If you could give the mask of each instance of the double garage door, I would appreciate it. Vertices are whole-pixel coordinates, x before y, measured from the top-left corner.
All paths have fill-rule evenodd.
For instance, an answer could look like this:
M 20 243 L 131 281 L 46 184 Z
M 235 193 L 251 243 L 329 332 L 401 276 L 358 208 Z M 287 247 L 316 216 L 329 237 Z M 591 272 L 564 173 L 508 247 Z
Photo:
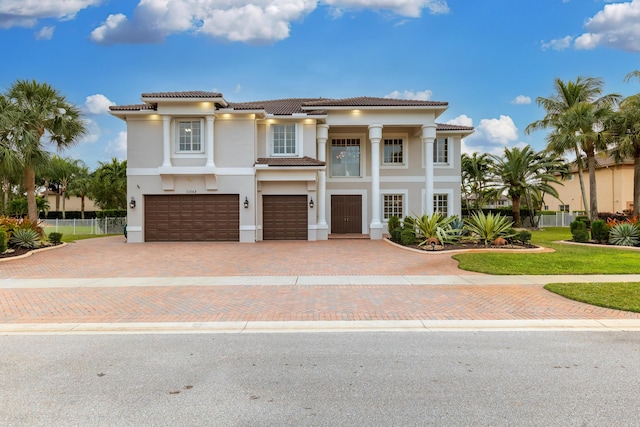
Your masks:
M 239 241 L 239 195 L 234 195 L 145 195 L 145 240 L 149 242 L 154 241 Z
M 308 220 L 307 195 L 263 195 L 263 240 L 308 240 Z

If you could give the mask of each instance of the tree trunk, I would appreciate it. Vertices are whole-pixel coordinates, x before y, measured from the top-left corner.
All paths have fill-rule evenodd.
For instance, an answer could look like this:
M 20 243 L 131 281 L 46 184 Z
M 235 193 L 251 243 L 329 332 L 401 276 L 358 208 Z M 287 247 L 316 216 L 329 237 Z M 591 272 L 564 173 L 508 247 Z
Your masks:
M 24 173 L 24 183 L 26 191 L 28 211 L 28 216 L 29 220 L 37 222 L 38 218 L 38 214 L 36 201 L 35 188 L 35 171 L 33 166 L 26 166 Z
M 589 218 L 592 222 L 598 219 L 597 197 L 596 180 L 596 164 L 595 153 L 587 153 L 588 167 L 589 176 L 590 196 L 590 210 Z
M 8 199 L 10 184 L 7 178 L 5 178 L 4 177 L 2 186 L 3 194 L 3 212 L 1 212 L 5 215 L 7 215 L 8 209 Z
M 634 158 L 634 174 L 633 207 L 633 215 L 640 215 L 640 145 L 636 150 Z
M 521 227 L 520 208 L 520 197 L 514 197 L 512 200 L 512 211 L 514 222 L 514 227 L 519 228 L 517 227 Z
M 62 219 L 66 219 L 66 211 L 65 213 L 66 207 L 66 195 L 64 191 L 63 191 L 61 195 L 62 201 Z
M 581 191 L 583 202 L 584 211 L 589 212 L 589 206 L 587 202 L 586 192 L 585 187 L 583 175 L 582 163 L 581 163 L 579 150 L 576 147 L 576 161 L 578 169 L 578 174 Z

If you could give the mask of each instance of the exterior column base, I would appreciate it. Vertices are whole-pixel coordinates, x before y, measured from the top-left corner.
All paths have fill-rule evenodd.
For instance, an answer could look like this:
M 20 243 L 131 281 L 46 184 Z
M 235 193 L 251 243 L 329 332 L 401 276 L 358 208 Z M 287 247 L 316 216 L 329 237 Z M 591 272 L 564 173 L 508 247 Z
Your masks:
M 319 223 L 315 228 L 315 240 L 328 240 L 328 226 L 326 223 L 324 224 Z
M 373 240 L 381 240 L 383 237 L 384 231 L 384 227 L 382 223 L 371 223 L 369 229 L 370 227 L 369 235 L 370 233 L 370 239 Z

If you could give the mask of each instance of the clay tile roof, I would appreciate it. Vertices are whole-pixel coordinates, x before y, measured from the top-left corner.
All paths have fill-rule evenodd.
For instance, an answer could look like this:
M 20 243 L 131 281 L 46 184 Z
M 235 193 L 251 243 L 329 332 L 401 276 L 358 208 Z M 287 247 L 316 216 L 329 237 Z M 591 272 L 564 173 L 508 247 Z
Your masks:
M 114 111 L 138 111 L 151 110 L 155 110 L 157 109 L 156 105 L 152 104 L 136 104 L 134 105 L 117 105 L 109 106 L 109 110 Z
M 277 167 L 314 167 L 325 166 L 325 162 L 320 161 L 307 156 L 300 158 L 285 157 L 281 158 L 258 158 L 255 165 L 265 165 Z
M 308 101 L 303 104 L 304 107 L 332 107 L 336 106 L 355 107 L 366 107 L 371 106 L 375 107 L 398 106 L 448 106 L 447 102 L 412 100 L 407 100 L 388 98 L 362 97 L 353 97 L 355 98 L 335 99 L 321 99 Z
M 474 128 L 469 126 L 465 126 L 449 124 L 443 124 L 437 123 L 437 131 L 470 131 L 474 130 Z
M 178 92 L 161 92 L 143 93 L 142 96 L 144 98 L 211 98 L 222 97 L 222 94 L 216 92 L 198 91 L 182 91 Z
M 302 104 L 311 101 L 317 100 L 317 98 L 288 98 L 286 99 L 270 100 L 239 103 L 229 103 L 229 107 L 238 110 L 265 110 L 268 114 L 279 115 L 290 115 L 295 113 L 313 115 L 325 114 L 323 111 L 314 111 L 310 112 L 306 111 L 301 108 Z

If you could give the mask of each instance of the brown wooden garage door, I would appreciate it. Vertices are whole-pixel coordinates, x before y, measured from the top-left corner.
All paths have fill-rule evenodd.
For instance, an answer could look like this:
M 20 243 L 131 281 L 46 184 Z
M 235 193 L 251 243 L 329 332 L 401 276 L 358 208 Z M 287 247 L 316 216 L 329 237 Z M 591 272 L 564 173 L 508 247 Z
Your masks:
M 263 240 L 308 240 L 307 198 L 307 195 L 265 195 L 263 198 Z
M 239 241 L 239 195 L 146 195 L 145 200 L 145 241 Z

